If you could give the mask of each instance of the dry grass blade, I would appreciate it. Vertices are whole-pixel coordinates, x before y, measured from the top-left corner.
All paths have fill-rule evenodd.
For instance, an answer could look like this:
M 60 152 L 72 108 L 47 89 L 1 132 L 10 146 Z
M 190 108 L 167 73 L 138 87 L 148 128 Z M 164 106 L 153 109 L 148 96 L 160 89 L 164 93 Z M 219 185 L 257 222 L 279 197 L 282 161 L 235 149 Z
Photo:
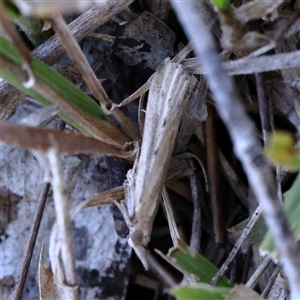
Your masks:
M 171 1 L 184 27 L 194 44 L 196 53 L 200 58 L 205 66 L 209 86 L 213 93 L 219 113 L 221 117 L 226 125 L 232 139 L 237 157 L 241 160 L 251 186 L 263 210 L 266 222 L 274 238 L 276 246 L 280 254 L 283 267 L 291 288 L 291 297 L 296 299 L 300 297 L 300 289 L 299 285 L 300 277 L 300 265 L 298 248 L 281 205 L 277 196 L 275 181 L 271 169 L 263 155 L 261 146 L 259 142 L 255 137 L 254 126 L 246 114 L 244 109 L 238 101 L 232 80 L 227 76 L 221 65 L 214 40 L 204 24 L 203 20 L 196 15 L 193 2 L 184 3 L 175 1 Z M 196 33 L 195 28 L 201 31 L 202 40 L 199 40 L 198 30 Z
M 58 36 L 59 36 L 64 47 L 71 58 L 74 64 L 79 71 L 88 86 L 94 95 L 98 100 L 102 106 L 103 110 L 109 113 L 112 106 L 112 102 L 109 98 L 88 62 L 86 58 L 75 39 L 72 35 L 67 25 L 61 15 L 57 15 L 50 20 L 51 23 Z M 115 108 L 110 113 L 117 119 L 124 131 L 126 135 L 130 138 L 135 141 L 140 141 L 140 137 L 139 133 L 137 129 L 132 123 L 119 109 Z
M 171 203 L 166 187 L 163 187 L 162 192 L 163 203 L 164 205 L 167 217 L 170 234 L 174 247 L 177 243 L 177 240 L 182 239 L 177 226 L 174 214 Z
M 242 245 L 249 234 L 257 222 L 261 215 L 261 212 L 259 206 L 253 214 L 247 225 L 240 236 L 231 252 L 222 266 L 218 271 L 217 273 L 211 281 L 211 284 L 216 284 L 220 278 L 224 275 L 229 266 L 229 265 L 237 254 Z
M 223 62 L 222 65 L 225 71 L 227 71 L 228 75 L 232 75 L 249 74 L 265 72 L 288 69 L 296 68 L 300 68 L 300 51 L 293 51 L 295 52 L 284 53 L 272 55 L 268 55 L 259 57 L 247 57 L 237 60 L 233 61 Z M 204 74 L 205 72 L 203 65 L 198 58 L 192 58 L 184 61 L 183 66 L 192 73 L 197 74 Z
M 56 215 L 56 222 L 53 227 L 52 231 L 52 235 L 56 237 L 58 240 L 55 247 L 57 251 L 51 251 L 51 244 L 49 251 L 53 273 L 57 281 L 55 282 L 57 286 L 61 287 L 66 298 L 75 300 L 79 299 L 79 290 L 77 285 L 77 281 L 75 269 L 75 261 L 72 238 L 72 231 L 70 213 L 69 214 L 70 207 L 69 200 L 68 200 L 63 187 L 63 181 L 62 172 L 57 150 L 56 149 L 56 141 L 52 139 L 52 148 L 47 153 L 47 158 L 48 158 L 52 176 L 51 179 L 51 183 L 53 191 L 53 196 Z
M 254 288 L 258 281 L 260 277 L 270 264 L 271 263 L 271 259 L 267 257 L 265 257 L 261 264 L 258 267 L 251 277 L 248 281 L 246 285 L 247 287 Z
M 14 300 L 22 299 L 22 294 L 24 287 L 27 274 L 31 260 L 35 245 L 38 233 L 44 210 L 50 186 L 50 184 L 46 183 L 48 184 L 44 184 L 43 190 L 39 200 L 38 199 L 38 204 L 36 212 L 34 216 L 33 222 L 28 241 L 26 247 L 25 253 L 20 271 L 19 277 L 19 281 L 14 294 Z
M 183 113 L 188 101 L 195 79 L 184 73 L 181 67 L 177 64 L 173 63 L 169 60 L 165 60 L 156 73 L 153 79 L 150 89 L 146 112 L 146 116 L 140 157 L 135 162 L 133 169 L 128 172 L 125 184 L 125 194 L 126 200 L 122 202 L 118 205 L 124 216 L 126 222 L 130 230 L 130 237 L 129 242 L 146 268 L 148 267 L 145 248 L 149 241 L 153 223 L 158 207 L 158 198 L 160 194 L 168 168 L 174 145 L 175 139 Z
M 83 209 L 89 207 L 99 206 L 109 204 L 114 204 L 115 202 L 119 202 L 124 199 L 125 199 L 124 188 L 122 185 L 121 187 L 117 187 L 95 195 L 93 198 L 86 200 L 80 203 L 71 210 L 70 214 L 72 219 L 74 219 L 77 214 Z
M 28 126 L 18 125 L 8 122 L 1 122 L 0 126 L 2 133 L 0 137 L 1 141 L 11 145 L 17 146 L 33 150 L 37 150 L 45 152 L 52 148 L 53 139 L 56 143 L 56 147 L 57 151 L 74 155 L 82 153 L 91 154 L 97 154 L 108 155 L 133 161 L 135 150 L 127 151 L 120 147 L 107 144 L 98 140 L 73 133 L 51 129 L 30 127 Z

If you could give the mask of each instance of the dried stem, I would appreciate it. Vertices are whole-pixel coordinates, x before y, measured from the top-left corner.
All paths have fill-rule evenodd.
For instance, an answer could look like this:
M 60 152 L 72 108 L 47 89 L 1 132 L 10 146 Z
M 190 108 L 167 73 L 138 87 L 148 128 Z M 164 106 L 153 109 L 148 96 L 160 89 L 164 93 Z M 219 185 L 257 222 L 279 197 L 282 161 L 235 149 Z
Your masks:
M 201 205 L 200 201 L 204 199 L 203 196 L 201 184 L 199 177 L 196 172 L 192 172 L 194 173 L 190 176 L 189 176 L 192 194 L 193 200 L 193 220 L 191 233 L 190 244 L 190 248 L 193 249 L 198 252 L 201 252 Z
M 269 106 L 269 102 L 266 98 L 265 91 L 263 75 L 259 73 L 256 73 L 255 75 L 257 90 L 257 95 L 258 99 L 260 116 L 262 129 L 264 143 L 265 147 L 268 141 L 268 135 L 271 131 L 270 112 Z
M 18 279 L 18 283 L 16 287 L 13 299 L 16 300 L 22 299 L 22 295 L 27 275 L 31 260 L 35 245 L 35 244 L 39 229 L 45 206 L 50 186 L 50 184 L 44 184 L 41 195 L 38 201 L 37 206 L 36 212 L 33 219 L 33 223 L 30 232 L 23 259 Z
M 70 214 L 70 206 L 64 190 L 62 173 L 61 166 L 59 159 L 58 154 L 55 148 L 55 142 L 53 141 L 54 147 L 47 152 L 50 165 L 52 176 L 51 182 L 53 190 L 53 194 L 54 202 L 56 213 L 56 223 L 58 228 L 58 232 L 61 243 L 61 254 L 63 278 L 60 278 L 62 287 L 67 298 L 77 300 L 75 299 L 79 299 L 79 291 L 77 285 L 77 281 L 75 267 L 75 261 L 73 245 L 72 238 L 72 232 Z M 58 256 L 56 259 L 59 260 Z
M 114 117 L 120 124 L 124 131 L 126 135 L 135 141 L 141 141 L 140 135 L 137 129 L 127 117 L 117 108 L 111 111 L 113 103 L 106 93 L 87 60 L 85 56 L 64 20 L 61 15 L 57 15 L 50 20 L 53 28 L 59 37 L 66 51 L 72 60 L 75 66 L 78 70 L 82 76 L 87 85 L 98 100 L 102 107 L 102 109 L 108 113 L 111 113 Z
M 253 289 L 258 282 L 261 276 L 270 264 L 271 263 L 271 259 L 267 257 L 265 257 L 263 261 L 261 263 L 257 268 L 250 278 L 246 284 L 246 286 Z
M 213 110 L 211 104 L 208 104 L 207 107 L 208 111 L 208 115 L 207 120 L 205 124 L 205 135 L 206 149 L 208 177 L 210 198 L 212 209 L 213 228 L 214 232 L 214 238 L 216 243 L 225 243 L 225 227 L 223 215 L 223 206 L 221 201 L 220 186 L 220 182 L 219 173 L 220 175 L 219 165 L 218 148 L 216 140 L 214 124 L 213 115 L 212 116 Z
M 230 264 L 237 254 L 243 243 L 261 215 L 261 213 L 258 207 L 252 216 L 246 227 L 244 228 L 242 233 L 231 252 L 222 266 L 216 274 L 211 281 L 211 284 L 216 284 L 220 278 L 224 275 L 228 268 Z
M 275 180 L 270 167 L 263 154 L 262 148 L 255 136 L 255 131 L 254 124 L 247 115 L 244 108 L 238 100 L 232 79 L 228 77 L 221 65 L 214 39 L 206 26 L 200 16 L 195 13 L 195 1 L 185 2 L 172 0 L 173 6 L 183 26 L 194 45 L 195 52 L 203 64 L 207 75 L 208 84 L 213 94 L 219 114 L 226 125 L 232 139 L 237 157 L 241 160 L 243 166 L 248 178 L 250 184 L 261 206 L 267 224 L 269 229 L 272 234 L 281 259 L 282 265 L 291 288 L 291 299 L 300 299 L 300 264 L 298 248 L 280 202 L 277 196 Z M 201 40 L 199 37 L 199 32 L 201 32 Z
M 262 295 L 262 297 L 266 298 L 268 295 L 278 275 L 282 268 L 281 265 L 277 265 L 268 282 L 266 286 L 261 295 Z
M 229 75 L 251 74 L 253 73 L 266 72 L 285 69 L 296 68 L 300 68 L 300 51 L 292 51 L 294 52 L 276 54 L 274 55 L 266 55 L 258 57 L 253 57 L 248 56 L 237 60 L 231 61 L 222 62 L 222 67 L 226 70 Z M 192 58 L 184 61 L 182 65 L 191 72 L 195 74 L 205 74 L 204 65 L 196 58 Z

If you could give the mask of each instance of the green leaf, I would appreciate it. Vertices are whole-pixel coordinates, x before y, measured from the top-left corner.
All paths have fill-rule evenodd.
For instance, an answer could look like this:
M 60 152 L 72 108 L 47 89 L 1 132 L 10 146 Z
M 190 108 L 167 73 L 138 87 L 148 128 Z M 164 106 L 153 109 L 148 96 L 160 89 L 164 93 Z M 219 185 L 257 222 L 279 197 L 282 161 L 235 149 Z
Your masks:
M 183 273 L 188 276 L 192 276 L 198 282 L 209 283 L 214 276 L 218 270 L 215 266 L 204 257 L 192 249 L 186 244 L 182 241 L 178 239 L 177 245 L 169 250 L 167 256 L 158 251 L 157 252 L 165 259 L 176 268 Z M 217 283 L 218 286 L 224 286 L 229 287 L 233 286 L 227 277 L 223 276 Z
M 284 201 L 283 205 L 290 225 L 295 238 L 298 242 L 300 239 L 300 182 L 300 175 L 299 173 L 296 179 L 289 191 L 284 194 Z M 274 243 L 272 236 L 270 232 L 268 232 L 261 245 L 260 250 L 262 254 L 269 254 L 276 262 L 278 259 L 278 254 L 276 249 Z
M 193 300 L 197 299 L 206 300 L 223 300 L 229 293 L 231 289 L 231 288 L 226 287 L 212 286 L 208 284 L 200 283 L 194 286 L 177 286 L 170 291 L 171 294 L 180 299 L 187 300 Z
M 216 6 L 219 10 L 224 11 L 229 10 L 227 9 L 231 9 L 231 5 L 229 0 L 211 0 L 211 3 Z
M 278 164 L 287 167 L 292 170 L 300 170 L 300 149 L 295 147 L 295 143 L 292 134 L 288 132 L 284 131 L 276 131 L 270 138 L 269 144 L 265 151 L 267 158 L 275 164 Z
M 57 72 L 53 70 L 45 64 L 37 59 L 33 58 L 31 65 L 32 70 L 36 77 L 45 83 L 67 101 L 75 105 L 80 109 L 88 113 L 92 116 L 101 119 L 106 120 L 106 116 L 99 105 L 94 100 L 88 96 L 69 81 Z M 47 106 L 53 104 L 43 96 L 38 93 L 32 88 L 28 89 L 24 87 L 23 83 L 18 76 L 9 70 L 3 70 L 0 65 L 0 77 L 16 87 L 26 94 Z M 0 36 L 0 53 L 9 59 L 18 66 L 22 66 L 22 58 L 18 52 L 7 40 Z M 73 120 L 62 112 L 60 115 L 70 124 L 85 134 L 87 133 L 81 126 L 77 124 L 76 120 Z

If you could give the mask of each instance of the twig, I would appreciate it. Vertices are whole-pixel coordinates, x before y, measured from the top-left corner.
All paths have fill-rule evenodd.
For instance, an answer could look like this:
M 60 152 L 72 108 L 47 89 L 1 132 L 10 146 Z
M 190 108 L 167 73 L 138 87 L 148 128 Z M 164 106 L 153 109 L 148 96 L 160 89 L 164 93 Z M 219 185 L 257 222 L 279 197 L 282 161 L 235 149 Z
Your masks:
M 249 74 L 266 72 L 285 69 L 296 68 L 300 68 L 300 51 L 295 51 L 293 52 L 276 54 L 274 55 L 267 55 L 259 57 L 247 57 L 233 61 L 222 62 L 222 67 L 227 71 L 228 75 L 232 75 Z M 204 63 L 197 58 L 192 58 L 184 61 L 183 64 L 184 67 L 191 72 L 195 74 L 205 74 Z
M 263 136 L 264 144 L 266 147 L 268 140 L 268 135 L 271 131 L 270 114 L 269 106 L 269 102 L 266 98 L 265 91 L 263 75 L 259 73 L 256 73 L 255 75 L 257 91 L 257 94 L 259 106 L 259 110 Z
M 195 170 L 191 176 L 189 176 L 192 194 L 193 200 L 193 217 L 191 234 L 190 243 L 190 248 L 198 252 L 200 252 L 201 248 L 201 206 L 200 201 L 204 200 L 202 190 L 201 183 L 197 174 Z
M 266 286 L 261 295 L 262 295 L 262 297 L 266 298 L 268 295 L 270 291 L 272 286 L 274 283 L 276 279 L 276 278 L 281 270 L 282 269 L 281 265 L 278 264 L 275 269 Z M 290 298 L 293 299 L 295 298 Z
M 18 278 L 18 283 L 15 290 L 13 300 L 17 300 L 21 299 L 26 279 L 31 260 L 34 248 L 40 225 L 44 210 L 49 190 L 51 184 L 47 183 L 43 186 L 42 192 L 37 204 L 37 208 L 33 219 L 33 223 L 30 231 L 29 238 L 27 242 L 25 252 L 22 263 Z
M 258 282 L 261 276 L 270 264 L 272 260 L 270 259 L 271 258 L 265 257 L 263 261 L 261 263 L 257 268 L 250 278 L 246 284 L 246 286 L 253 289 Z
M 56 220 L 57 230 L 60 242 L 62 269 L 57 273 L 58 269 L 54 267 L 54 274 L 58 276 L 59 283 L 64 291 L 66 298 L 73 299 L 79 299 L 79 292 L 77 282 L 75 267 L 75 261 L 72 237 L 72 232 L 70 214 L 70 207 L 68 199 L 67 199 L 63 185 L 63 180 L 61 166 L 55 146 L 55 141 L 53 141 L 53 147 L 47 154 L 49 160 L 52 176 L 51 181 L 53 192 L 53 196 L 56 215 Z M 55 257 L 57 261 L 56 266 L 59 266 L 59 257 Z M 62 279 L 58 274 L 62 273 Z
M 254 125 L 247 115 L 244 108 L 238 100 L 232 79 L 227 76 L 221 65 L 214 39 L 208 30 L 200 16 L 195 13 L 195 1 L 185 2 L 171 0 L 180 21 L 194 45 L 195 52 L 203 64 L 207 73 L 208 84 L 213 94 L 218 111 L 227 128 L 232 139 L 236 154 L 242 163 L 253 191 L 259 202 L 264 213 L 265 219 L 281 258 L 281 262 L 291 288 L 291 299 L 300 299 L 300 265 L 298 248 L 280 202 L 277 196 L 275 181 L 270 167 L 263 154 L 261 145 L 255 136 L 255 132 Z M 199 32 L 201 32 L 201 40 L 199 37 Z
M 206 152 L 207 160 L 207 164 L 209 188 L 210 199 L 212 208 L 212 216 L 213 222 L 214 238 L 216 243 L 225 243 L 225 227 L 223 215 L 223 206 L 221 201 L 220 188 L 220 183 L 219 172 L 220 174 L 219 166 L 218 149 L 216 141 L 215 130 L 214 125 L 213 114 L 212 116 L 213 110 L 211 104 L 208 104 L 207 107 L 208 111 L 208 115 L 207 120 L 205 124 L 205 138 L 207 153 Z
M 140 135 L 137 129 L 127 117 L 117 108 L 115 108 L 111 111 L 113 103 L 106 93 L 87 60 L 64 20 L 62 16 L 58 14 L 50 19 L 53 28 L 59 37 L 66 51 L 72 60 L 75 66 L 78 70 L 82 76 L 87 85 L 100 103 L 104 111 L 109 114 L 112 114 L 113 116 L 119 123 L 123 129 L 126 135 L 135 141 L 141 141 Z
M 237 254 L 237 253 L 245 240 L 261 215 L 261 213 L 258 207 L 254 213 L 253 214 L 246 227 L 244 228 L 242 233 L 228 257 L 216 274 L 212 279 L 211 282 L 212 285 L 215 285 L 222 276 L 224 275 L 230 264 Z

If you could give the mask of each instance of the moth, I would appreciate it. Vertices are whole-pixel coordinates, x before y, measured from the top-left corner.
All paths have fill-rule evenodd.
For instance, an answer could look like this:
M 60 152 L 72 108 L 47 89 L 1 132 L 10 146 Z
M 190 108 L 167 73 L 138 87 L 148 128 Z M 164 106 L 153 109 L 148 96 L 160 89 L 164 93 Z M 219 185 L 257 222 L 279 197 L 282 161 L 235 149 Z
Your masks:
M 173 151 L 176 137 L 183 114 L 187 106 L 188 101 L 196 82 L 195 77 L 185 72 L 181 65 L 173 62 L 167 58 L 158 68 L 151 83 L 146 110 L 146 114 L 143 132 L 143 137 L 140 152 L 135 161 L 132 169 L 128 171 L 126 179 L 124 183 L 125 195 L 125 199 L 117 204 L 123 215 L 129 229 L 129 244 L 134 250 L 146 269 L 148 269 L 147 254 L 146 248 L 149 242 L 153 223 L 159 204 L 160 195 L 165 179 L 169 164 Z

